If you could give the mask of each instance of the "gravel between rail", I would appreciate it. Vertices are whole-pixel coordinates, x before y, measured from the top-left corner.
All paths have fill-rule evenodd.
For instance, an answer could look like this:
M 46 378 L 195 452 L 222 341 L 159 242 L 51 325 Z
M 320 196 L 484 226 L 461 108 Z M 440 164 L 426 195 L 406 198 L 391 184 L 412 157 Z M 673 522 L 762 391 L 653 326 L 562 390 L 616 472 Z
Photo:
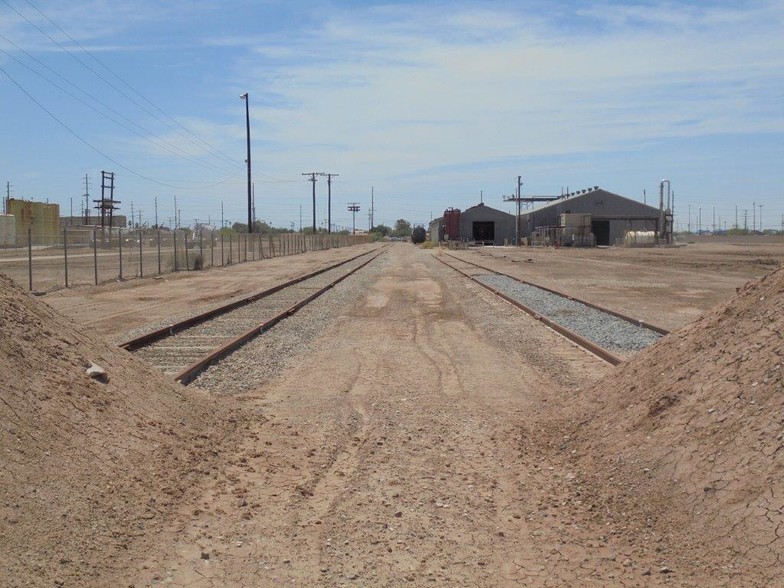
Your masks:
M 178 332 L 174 335 L 140 348 L 136 352 L 140 358 L 171 375 L 176 373 L 200 359 L 224 343 L 269 320 L 368 261 L 368 256 L 362 256 L 347 263 L 248 304 Z
M 320 336 L 345 309 L 357 304 L 367 292 L 370 286 L 388 264 L 387 255 L 381 255 L 378 259 L 334 287 L 282 323 L 274 327 L 219 362 L 211 366 L 196 378 L 190 385 L 220 393 L 239 393 L 248 391 L 277 376 L 297 358 L 309 352 L 311 341 Z M 367 258 L 362 258 L 357 264 L 364 262 Z
M 659 333 L 633 324 L 576 301 L 518 281 L 506 276 L 494 274 L 474 275 L 477 280 L 522 303 L 543 316 L 592 341 L 611 352 L 627 355 L 634 353 L 656 342 L 663 336 Z

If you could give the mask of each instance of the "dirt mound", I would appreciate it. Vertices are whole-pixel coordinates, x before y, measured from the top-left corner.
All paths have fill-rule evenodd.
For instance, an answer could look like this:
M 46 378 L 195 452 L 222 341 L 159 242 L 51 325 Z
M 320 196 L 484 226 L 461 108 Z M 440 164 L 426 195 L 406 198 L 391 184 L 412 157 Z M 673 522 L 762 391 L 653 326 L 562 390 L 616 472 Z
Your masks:
M 707 577 L 736 586 L 775 585 L 784 575 L 784 316 L 784 269 L 779 269 L 743 287 L 735 298 L 712 309 L 692 324 L 668 336 L 580 394 L 572 422 L 574 428 L 565 449 L 575 452 L 583 480 L 581 501 L 592 517 L 613 533 L 622 534 L 639 549 L 656 549 L 662 568 L 694 577 Z
M 0 275 L 0 510 L 0 585 L 110 585 L 114 572 L 144 557 L 145 543 L 166 526 L 176 509 L 188 503 L 194 482 L 214 468 L 220 446 L 237 428 L 235 416 L 218 402 L 175 384 L 127 354 L 88 334 L 14 286 L 5 276 Z M 106 371 L 108 383 L 85 373 L 93 362 Z

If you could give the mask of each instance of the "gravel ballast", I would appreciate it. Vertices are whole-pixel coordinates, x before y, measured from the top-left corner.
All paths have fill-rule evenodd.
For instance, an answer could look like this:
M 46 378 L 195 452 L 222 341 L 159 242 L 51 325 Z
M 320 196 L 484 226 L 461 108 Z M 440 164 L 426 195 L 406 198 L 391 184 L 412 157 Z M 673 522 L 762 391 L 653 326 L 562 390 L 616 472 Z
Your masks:
M 552 293 L 537 287 L 519 282 L 510 277 L 494 274 L 483 274 L 473 276 L 478 280 L 530 308 L 541 315 L 615 353 L 630 354 L 638 351 L 656 342 L 662 337 L 660 333 L 634 324 L 581 303 Z

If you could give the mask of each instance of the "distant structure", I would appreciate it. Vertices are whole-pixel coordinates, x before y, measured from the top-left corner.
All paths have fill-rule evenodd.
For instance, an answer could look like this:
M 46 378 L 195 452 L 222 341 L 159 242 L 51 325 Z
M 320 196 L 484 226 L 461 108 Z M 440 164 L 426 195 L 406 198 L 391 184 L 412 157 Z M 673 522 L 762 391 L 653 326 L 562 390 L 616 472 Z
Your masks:
M 589 233 L 593 235 L 593 244 L 597 246 L 605 246 L 621 244 L 627 231 L 659 231 L 665 229 L 658 226 L 661 221 L 659 209 L 594 186 L 594 187 L 567 193 L 557 200 L 534 210 L 524 213 L 521 218 L 521 233 L 530 243 L 543 244 L 581 245 L 590 243 L 570 242 L 586 238 Z
M 40 246 L 53 245 L 59 243 L 59 205 L 13 198 L 9 198 L 5 201 L 8 214 L 14 217 L 14 227 L 16 246 L 27 245 L 29 232 L 32 245 Z
M 471 242 L 488 245 L 501 245 L 512 243 L 515 235 L 515 216 L 480 203 L 463 211 L 455 208 L 449 208 L 444 211 L 444 215 L 431 221 L 429 225 L 430 239 L 435 242 L 455 241 L 466 242 Z
M 443 216 L 435 219 L 429 225 L 430 239 L 435 242 L 458 242 L 488 245 L 516 244 L 518 234 L 522 245 L 605 246 L 623 244 L 625 235 L 630 232 L 645 232 L 658 236 L 660 244 L 670 243 L 666 236 L 671 235 L 672 219 L 670 202 L 664 214 L 660 209 L 594 186 L 553 197 L 515 197 L 509 200 L 518 203 L 548 201 L 539 208 L 521 213 L 519 217 L 490 207 L 480 203 L 462 211 L 456 208 L 446 208 Z

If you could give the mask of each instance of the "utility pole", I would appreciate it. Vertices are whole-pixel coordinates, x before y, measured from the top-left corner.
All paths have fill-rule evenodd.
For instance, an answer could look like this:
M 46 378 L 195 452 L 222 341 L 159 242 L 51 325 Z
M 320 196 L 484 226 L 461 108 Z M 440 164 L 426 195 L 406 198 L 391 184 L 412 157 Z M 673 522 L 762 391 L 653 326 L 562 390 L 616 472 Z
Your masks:
M 301 234 L 303 229 L 302 224 L 302 205 L 300 205 L 299 208 L 299 231 Z
M 255 226 L 255 221 L 257 217 L 256 215 L 255 196 L 255 183 L 253 183 L 252 186 L 252 213 L 253 223 Z
M 310 179 L 308 181 L 312 182 L 312 206 L 313 210 L 312 219 L 312 231 L 314 235 L 316 232 L 316 192 L 315 188 L 317 179 L 316 180 L 316 176 L 325 174 L 318 172 L 310 172 L 306 173 L 302 173 L 301 175 L 306 176 L 310 176 Z
M 225 225 L 224 222 L 224 204 L 222 200 L 221 203 L 221 229 L 223 229 Z
M 759 231 L 762 232 L 763 232 L 762 216 L 762 210 L 763 204 L 759 204 L 761 205 L 758 205 L 760 210 L 759 211 Z
M 154 199 L 155 215 L 155 225 L 156 229 L 159 228 L 158 221 L 158 204 L 157 195 Z
M 512 201 L 516 202 L 515 231 L 515 245 L 519 247 L 520 241 L 520 227 L 521 205 L 521 193 L 522 181 L 521 176 L 517 176 L 517 187 L 515 196 L 503 198 L 507 202 Z
M 85 199 L 84 217 L 84 221 L 85 225 L 89 225 L 90 221 L 90 212 L 89 201 L 90 197 L 89 192 L 89 177 L 86 173 L 84 177 L 85 187 L 85 194 L 83 195 Z
M 250 123 L 249 120 L 249 96 L 247 92 L 240 96 L 240 98 L 245 101 L 246 111 L 246 128 L 247 150 L 247 186 L 248 208 L 248 232 L 253 233 L 253 208 L 252 202 L 253 198 L 252 191 L 251 155 Z
M 687 232 L 690 233 L 691 233 L 691 206 L 689 203 L 688 208 L 688 221 Z
M 138 228 L 141 228 L 142 226 L 142 218 L 141 220 L 142 215 L 142 211 L 140 208 L 137 212 L 138 216 Z
M 754 202 L 753 201 L 752 208 L 753 227 L 752 232 L 756 231 L 756 203 Z
M 177 202 L 177 198 L 175 194 L 174 196 L 174 229 L 175 231 L 178 227 L 178 219 Z
M 698 218 L 697 233 L 700 234 L 701 234 L 702 231 L 701 226 L 701 212 L 702 208 L 701 205 L 698 209 Z
M 747 233 L 748 231 L 747 225 L 748 215 L 748 209 L 744 209 L 743 211 L 744 223 L 744 233 Z
M 130 204 L 131 211 L 130 226 L 132 229 L 135 221 L 134 207 L 134 203 L 132 201 Z
M 369 213 L 370 211 L 370 229 L 371 229 L 375 226 L 374 223 L 374 188 L 372 185 L 371 190 L 371 207 Z
M 735 229 L 738 229 L 738 206 L 739 205 L 735 204 Z
M 9 180 L 7 183 L 7 192 L 6 199 L 4 199 L 3 204 L 3 213 L 7 215 L 7 208 L 8 202 L 10 199 L 10 194 L 11 184 Z
M 355 234 L 355 219 L 356 211 L 357 213 L 360 209 L 359 203 L 355 202 L 353 202 L 348 204 L 348 210 L 352 212 L 352 234 Z
M 715 209 L 715 205 L 713 205 L 712 208 L 712 233 L 714 233 L 715 235 L 716 229 L 716 222 Z
M 331 182 L 333 177 L 339 176 L 339 174 L 328 173 L 320 175 L 326 175 L 328 184 L 328 233 L 331 233 L 331 229 L 332 225 L 331 220 Z

